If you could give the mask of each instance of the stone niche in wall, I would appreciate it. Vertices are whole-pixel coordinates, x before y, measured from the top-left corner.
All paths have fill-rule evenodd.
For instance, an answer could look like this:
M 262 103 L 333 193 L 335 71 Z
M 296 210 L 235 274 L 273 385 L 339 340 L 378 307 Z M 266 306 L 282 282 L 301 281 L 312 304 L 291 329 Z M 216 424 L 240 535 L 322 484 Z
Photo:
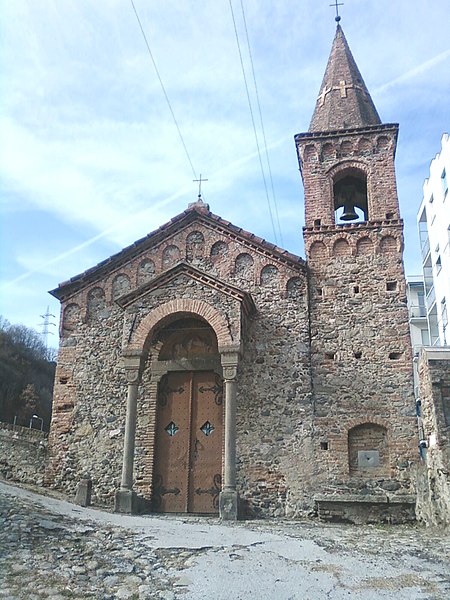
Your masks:
M 361 477 L 371 479 L 375 477 L 389 477 L 389 458 L 386 428 L 380 425 L 371 423 L 365 423 L 355 427 L 348 432 L 348 443 L 349 471 L 350 477 Z

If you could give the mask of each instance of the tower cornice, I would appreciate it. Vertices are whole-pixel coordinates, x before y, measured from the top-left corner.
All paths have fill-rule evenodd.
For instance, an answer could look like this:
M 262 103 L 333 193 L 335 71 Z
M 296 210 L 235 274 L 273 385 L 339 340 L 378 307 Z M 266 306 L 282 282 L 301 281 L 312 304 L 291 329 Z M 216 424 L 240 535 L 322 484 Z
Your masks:
M 346 135 L 353 136 L 361 136 L 365 134 L 372 134 L 387 131 L 394 131 L 398 135 L 399 123 L 388 123 L 386 124 L 381 124 L 363 127 L 358 127 L 352 128 L 321 131 L 311 132 L 311 131 L 295 134 L 294 139 L 296 141 L 305 141 L 329 138 L 341 137 Z

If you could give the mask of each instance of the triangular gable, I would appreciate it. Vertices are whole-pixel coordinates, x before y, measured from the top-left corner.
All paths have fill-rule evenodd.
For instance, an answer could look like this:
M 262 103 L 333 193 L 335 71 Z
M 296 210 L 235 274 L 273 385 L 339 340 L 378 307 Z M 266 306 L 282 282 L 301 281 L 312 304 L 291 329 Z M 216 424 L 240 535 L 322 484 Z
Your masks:
M 115 301 L 121 308 L 125 308 L 152 291 L 160 288 L 169 283 L 182 274 L 186 275 L 195 280 L 236 299 L 242 304 L 243 310 L 246 316 L 256 313 L 256 307 L 250 294 L 217 278 L 211 276 L 203 272 L 186 262 L 180 262 L 172 268 L 166 271 L 132 291 L 122 296 Z
M 59 299 L 69 296 L 86 286 L 101 279 L 112 271 L 127 263 L 166 238 L 183 229 L 195 221 L 239 241 L 249 248 L 264 254 L 272 259 L 302 270 L 306 270 L 306 262 L 300 257 L 278 247 L 253 234 L 234 225 L 209 211 L 208 206 L 202 202 L 196 202 L 183 212 L 173 218 L 168 222 L 139 240 L 91 268 L 61 283 L 48 293 Z

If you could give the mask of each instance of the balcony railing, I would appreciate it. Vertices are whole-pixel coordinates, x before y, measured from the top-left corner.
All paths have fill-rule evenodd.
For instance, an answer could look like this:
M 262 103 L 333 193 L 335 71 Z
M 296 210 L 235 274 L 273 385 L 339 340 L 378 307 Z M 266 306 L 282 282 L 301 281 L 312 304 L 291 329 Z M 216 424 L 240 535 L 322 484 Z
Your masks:
M 426 307 L 423 305 L 410 305 L 409 308 L 409 314 L 410 318 L 426 318 L 427 312 Z
M 430 251 L 430 243 L 428 237 L 427 238 L 422 240 L 421 243 L 421 247 L 422 257 L 424 261 Z
M 435 302 L 436 298 L 434 285 L 429 290 L 427 294 L 426 301 L 428 309 L 429 310 L 430 310 Z

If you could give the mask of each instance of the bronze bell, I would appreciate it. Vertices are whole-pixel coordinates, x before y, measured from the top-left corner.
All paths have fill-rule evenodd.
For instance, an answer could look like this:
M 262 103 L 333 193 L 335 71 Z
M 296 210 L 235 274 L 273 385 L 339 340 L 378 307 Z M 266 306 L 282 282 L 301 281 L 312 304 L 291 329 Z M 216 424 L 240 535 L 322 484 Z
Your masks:
M 353 203 L 347 202 L 344 205 L 344 210 L 341 216 L 340 215 L 340 220 L 345 221 L 352 221 L 358 219 L 358 215 L 355 211 Z

